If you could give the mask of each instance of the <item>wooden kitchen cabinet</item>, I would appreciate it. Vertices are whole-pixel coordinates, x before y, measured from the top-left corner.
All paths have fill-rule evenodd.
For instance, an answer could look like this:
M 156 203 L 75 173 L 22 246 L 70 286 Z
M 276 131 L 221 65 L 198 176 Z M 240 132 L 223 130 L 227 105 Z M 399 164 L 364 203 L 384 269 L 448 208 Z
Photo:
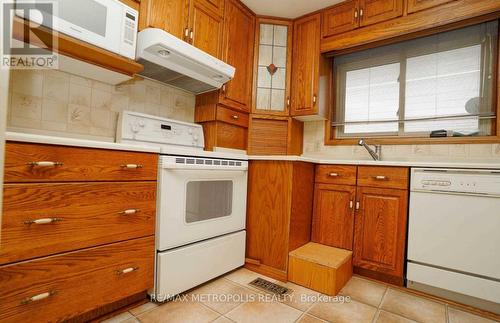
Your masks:
M 185 39 L 187 28 L 187 20 L 189 11 L 189 0 L 141 0 L 140 6 L 139 29 L 140 30 L 147 28 L 158 28 L 164 30 L 180 39 Z
M 224 8 L 223 4 L 224 0 L 142 0 L 140 6 L 139 30 L 147 28 L 157 28 L 162 29 L 175 36 L 216 57 L 220 58 L 222 42 L 222 29 Z
M 398 17 L 402 16 L 403 12 L 403 0 L 359 0 L 359 23 L 360 27 L 366 26 L 389 20 Z
M 298 248 L 310 241 L 311 223 L 313 200 L 314 165 L 309 163 L 285 161 L 249 161 L 248 186 L 247 229 L 246 267 L 252 270 L 285 282 L 287 278 L 288 258 L 289 252 Z
M 207 0 L 190 0 L 189 19 L 189 41 L 192 45 L 217 58 L 221 58 L 222 41 L 223 31 L 223 17 L 220 12 L 212 10 L 207 4 L 213 3 Z
M 250 118 L 248 144 L 248 155 L 301 155 L 303 150 L 303 122 L 294 119 L 290 117 L 284 117 L 265 115 L 258 115 L 252 114 Z
M 455 0 L 407 0 L 407 10 L 408 14 L 416 12 L 434 7 L 450 2 Z
M 347 185 L 320 184 L 316 184 L 314 195 L 314 212 L 312 228 L 312 241 L 318 243 L 330 246 L 349 250 L 353 250 L 354 220 L 354 209 L 356 193 L 356 187 Z
M 328 108 L 328 91 L 321 91 L 323 96 L 319 96 L 321 85 L 321 88 L 330 86 L 328 77 L 331 73 L 329 60 L 322 57 L 320 53 L 321 23 L 321 13 L 306 16 L 295 21 L 294 26 L 293 49 L 292 59 L 293 63 L 292 71 L 291 100 L 291 115 L 301 120 L 326 119 Z
M 357 273 L 366 275 L 399 285 L 403 285 L 403 279 L 406 239 L 406 232 L 408 209 L 408 191 L 395 189 L 364 187 L 357 187 L 357 210 L 355 219 L 354 252 L 353 264 Z
M 334 35 L 343 33 L 354 29 L 359 27 L 359 0 L 349 0 L 351 1 L 346 1 L 327 9 L 322 12 L 322 37 L 328 37 Z

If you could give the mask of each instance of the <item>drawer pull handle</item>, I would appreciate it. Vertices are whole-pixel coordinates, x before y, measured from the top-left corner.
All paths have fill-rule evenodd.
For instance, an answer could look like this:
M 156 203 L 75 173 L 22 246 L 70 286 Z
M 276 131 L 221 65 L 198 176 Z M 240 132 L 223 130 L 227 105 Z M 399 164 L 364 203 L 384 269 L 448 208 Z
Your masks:
M 52 290 L 52 291 L 47 292 L 36 295 L 23 299 L 21 302 L 22 305 L 25 305 L 33 302 L 40 301 L 56 294 L 56 291 Z
M 376 180 L 386 180 L 390 179 L 386 176 L 380 175 L 376 176 L 374 176 L 372 177 Z
M 33 220 L 28 220 L 24 221 L 24 224 L 30 225 L 33 224 L 49 224 L 62 221 L 62 218 L 43 218 L 39 219 Z
M 61 166 L 64 164 L 61 162 L 43 161 L 40 161 L 36 162 L 37 161 L 33 162 L 29 162 L 28 165 L 30 166 L 47 167 L 54 167 Z
M 136 169 L 143 168 L 143 165 L 137 164 L 124 164 L 119 166 L 122 168 L 127 169 Z
M 141 211 L 139 210 L 141 209 L 129 209 L 125 210 L 118 213 L 124 215 L 130 215 L 135 214 Z
M 138 270 L 140 268 L 138 267 L 128 267 L 130 268 L 121 269 L 123 270 L 118 270 L 116 271 L 117 275 L 121 275 L 133 272 Z
M 232 118 L 236 120 L 240 119 L 239 118 L 239 116 L 235 115 L 233 115 Z
M 333 177 L 339 177 L 339 174 L 337 173 L 332 173 L 334 172 L 328 174 L 330 175 L 328 176 Z

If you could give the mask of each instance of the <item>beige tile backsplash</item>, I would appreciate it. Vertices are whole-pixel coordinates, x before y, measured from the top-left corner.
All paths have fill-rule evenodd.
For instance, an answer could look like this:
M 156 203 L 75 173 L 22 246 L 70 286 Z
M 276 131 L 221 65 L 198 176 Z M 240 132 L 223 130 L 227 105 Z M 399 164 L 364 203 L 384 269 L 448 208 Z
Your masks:
M 114 140 L 119 111 L 128 110 L 190 122 L 194 122 L 195 95 L 167 86 L 147 80 L 134 80 L 126 84 L 114 86 L 54 70 L 13 70 L 11 76 L 11 83 L 9 97 L 8 126 L 9 130 L 30 132 L 51 135 L 58 135 L 89 139 Z
M 382 147 L 383 159 L 388 160 L 437 161 L 447 162 L 454 161 L 500 162 L 500 144 L 454 144 L 452 145 L 387 145 Z M 324 145 L 324 121 L 314 121 L 312 122 L 305 122 L 304 131 L 304 154 L 309 155 L 320 155 L 328 158 L 337 159 L 369 159 L 371 158 L 363 147 L 355 146 L 328 146 Z

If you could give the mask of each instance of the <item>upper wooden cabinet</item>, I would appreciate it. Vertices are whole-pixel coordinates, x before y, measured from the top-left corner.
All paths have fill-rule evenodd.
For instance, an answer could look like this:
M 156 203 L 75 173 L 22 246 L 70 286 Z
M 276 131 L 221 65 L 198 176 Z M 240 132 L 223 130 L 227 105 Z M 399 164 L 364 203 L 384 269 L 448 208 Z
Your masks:
M 440 5 L 450 2 L 455 0 L 407 0 L 407 10 L 408 14 L 419 11 L 434 7 Z
M 222 59 L 227 63 L 236 68 L 235 76 L 232 80 L 225 84 L 220 94 L 220 103 L 224 105 L 244 111 L 249 112 L 252 100 L 252 88 L 253 70 L 252 68 L 254 53 L 255 16 L 237 0 L 226 0 L 225 13 Z
M 206 0 L 191 0 L 190 3 L 189 27 L 190 25 L 189 38 L 189 42 L 194 46 L 217 58 L 221 58 L 223 27 L 223 18 L 220 12 L 214 11 L 207 5 L 213 2 Z
M 326 37 L 346 32 L 354 29 L 359 26 L 359 5 L 358 0 L 352 0 L 350 1 L 343 2 L 326 10 L 322 11 L 322 37 Z
M 325 103 L 328 101 L 326 97 L 319 97 L 320 79 L 325 72 L 330 73 L 328 68 L 325 68 L 327 61 L 322 58 L 320 52 L 321 14 L 318 13 L 295 20 L 293 28 L 292 80 L 292 84 L 291 115 L 295 117 L 307 117 L 319 115 L 321 117 L 326 116 L 326 110 Z M 328 95 L 325 91 L 324 96 Z M 307 118 L 302 119 L 307 120 Z
M 187 36 L 186 32 L 188 28 L 187 23 L 189 4 L 189 0 L 142 0 L 140 4 L 140 9 L 139 30 L 147 28 L 157 28 L 162 29 L 179 38 L 183 39 Z
M 223 24 L 224 0 L 142 0 L 140 6 L 139 30 L 147 28 L 160 28 L 206 52 L 213 56 L 220 58 L 221 54 Z
M 343 33 L 365 26 L 392 19 L 403 15 L 403 0 L 350 0 L 339 4 L 327 9 L 322 12 L 322 37 L 324 38 Z M 417 0 L 409 0 L 412 1 L 419 1 Z
M 360 27 L 365 26 L 388 20 L 398 17 L 402 16 L 403 12 L 403 0 L 359 0 L 359 15 Z

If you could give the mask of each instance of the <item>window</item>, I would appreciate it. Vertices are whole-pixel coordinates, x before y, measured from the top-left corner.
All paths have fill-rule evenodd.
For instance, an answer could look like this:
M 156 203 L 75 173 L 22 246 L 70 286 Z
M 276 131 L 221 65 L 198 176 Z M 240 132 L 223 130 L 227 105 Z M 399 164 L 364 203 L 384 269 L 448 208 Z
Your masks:
M 398 136 L 403 137 L 429 137 L 430 132 L 437 130 L 445 130 L 454 136 L 487 136 L 495 134 L 496 104 L 494 86 L 496 82 L 495 66 L 497 61 L 498 23 L 495 21 L 395 44 L 335 57 L 334 66 L 336 89 L 335 110 L 333 124 L 337 138 Z

